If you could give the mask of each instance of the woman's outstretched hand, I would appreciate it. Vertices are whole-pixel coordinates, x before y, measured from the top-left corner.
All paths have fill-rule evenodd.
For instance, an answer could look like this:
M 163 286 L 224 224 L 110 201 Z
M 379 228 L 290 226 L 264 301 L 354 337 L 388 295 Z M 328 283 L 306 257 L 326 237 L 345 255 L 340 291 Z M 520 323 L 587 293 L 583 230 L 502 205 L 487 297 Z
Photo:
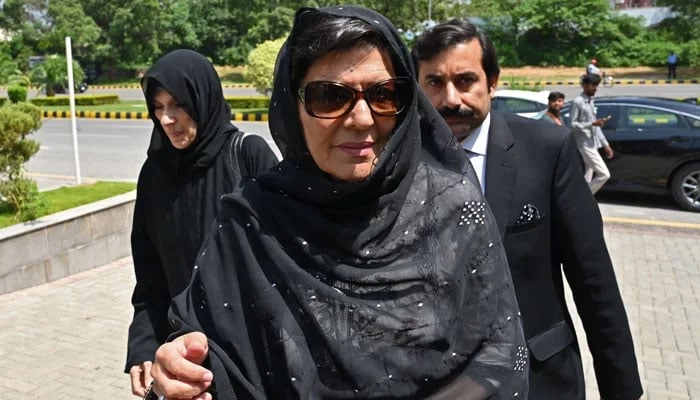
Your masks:
M 208 355 L 208 345 L 207 338 L 202 332 L 193 332 L 179 337 L 171 342 L 164 344 L 157 350 L 154 363 L 151 369 L 151 374 L 154 380 L 154 391 L 160 396 L 175 399 L 212 400 L 212 396 L 205 391 L 212 385 L 213 373 L 201 365 Z

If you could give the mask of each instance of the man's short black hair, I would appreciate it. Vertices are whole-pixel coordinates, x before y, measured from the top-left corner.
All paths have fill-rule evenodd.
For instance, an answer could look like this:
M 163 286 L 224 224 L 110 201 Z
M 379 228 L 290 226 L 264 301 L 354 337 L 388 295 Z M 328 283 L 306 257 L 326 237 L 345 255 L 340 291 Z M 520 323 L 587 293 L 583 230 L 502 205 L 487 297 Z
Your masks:
M 596 85 L 600 84 L 601 80 L 600 76 L 596 74 L 585 74 L 582 78 L 581 83 L 584 84 L 592 84 Z
M 444 51 L 455 45 L 477 39 L 482 49 L 482 67 L 490 83 L 500 74 L 500 69 L 496 53 L 492 43 L 486 34 L 480 31 L 473 23 L 457 19 L 454 19 L 449 21 L 436 25 L 422 33 L 415 42 L 412 49 L 412 56 L 417 72 L 419 68 L 420 61 L 429 61 Z
M 560 99 L 565 99 L 565 97 L 564 93 L 555 91 L 551 91 L 548 97 L 548 101 L 552 101 Z

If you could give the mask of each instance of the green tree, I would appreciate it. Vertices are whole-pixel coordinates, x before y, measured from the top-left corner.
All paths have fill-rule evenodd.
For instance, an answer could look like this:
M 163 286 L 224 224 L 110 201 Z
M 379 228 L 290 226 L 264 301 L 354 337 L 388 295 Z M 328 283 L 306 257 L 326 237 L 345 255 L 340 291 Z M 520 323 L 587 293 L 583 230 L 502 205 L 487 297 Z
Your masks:
M 597 57 L 603 66 L 631 62 L 629 58 L 620 58 L 617 53 L 621 48 L 620 44 L 628 44 L 630 39 L 642 34 L 643 29 L 639 21 L 625 16 L 619 16 L 613 13 L 607 0 L 572 0 L 565 3 L 542 0 L 519 1 L 508 14 L 492 18 L 488 28 L 504 65 L 579 65 L 583 66 L 593 57 Z
M 38 193 L 36 183 L 24 176 L 23 165 L 39 150 L 39 143 L 26 137 L 41 127 L 41 113 L 38 107 L 25 102 L 0 107 L 0 196 L 15 212 L 15 219 L 24 221 L 34 218 L 42 205 Z
M 666 22 L 664 26 L 670 29 L 677 38 L 683 41 L 697 40 L 700 36 L 700 7 L 697 0 L 657 0 L 657 5 L 662 6 L 669 6 L 671 10 L 677 13 L 677 17 Z
M 187 0 L 171 0 L 161 2 L 163 8 L 162 12 L 162 18 L 157 22 L 159 35 L 158 41 L 159 51 L 163 54 L 179 48 L 190 48 L 197 49 L 200 45 L 200 41 L 196 34 L 194 25 L 191 20 L 191 2 Z
M 197 50 L 213 59 L 213 63 L 243 64 L 251 47 L 241 51 L 235 51 L 242 43 L 248 29 L 253 22 L 251 17 L 260 10 L 259 1 L 229 0 L 201 0 L 192 4 L 190 16 L 195 33 L 200 42 L 200 46 Z
M 109 41 L 114 51 L 111 58 L 115 65 L 128 65 L 132 66 L 150 64 L 160 53 L 158 45 L 158 29 L 153 26 L 154 17 L 160 17 L 160 5 L 158 0 L 140 0 L 131 3 L 132 8 L 118 8 L 115 12 L 109 25 L 108 33 Z
M 67 88 L 68 82 L 67 62 L 65 57 L 60 55 L 50 55 L 43 62 L 35 67 L 32 71 L 31 77 L 33 82 L 39 86 L 39 90 L 45 89 L 47 96 L 54 96 L 57 87 Z M 81 82 L 84 78 L 84 73 L 81 67 L 77 61 L 73 59 L 73 68 L 74 82 Z
M 277 55 L 285 40 L 284 37 L 273 41 L 266 41 L 259 45 L 250 53 L 244 79 L 248 82 L 254 85 L 257 90 L 262 93 L 269 94 L 273 84 L 274 69 Z
M 79 59 L 90 58 L 99 39 L 101 30 L 92 18 L 86 15 L 80 3 L 76 0 L 51 0 L 48 4 L 48 13 L 49 21 L 44 41 L 47 47 L 43 49 L 48 53 L 60 53 L 65 52 L 65 37 L 71 37 L 72 50 L 74 57 Z
M 15 83 L 22 74 L 18 67 L 17 63 L 10 57 L 10 55 L 4 52 L 0 52 L 0 85 L 6 85 Z

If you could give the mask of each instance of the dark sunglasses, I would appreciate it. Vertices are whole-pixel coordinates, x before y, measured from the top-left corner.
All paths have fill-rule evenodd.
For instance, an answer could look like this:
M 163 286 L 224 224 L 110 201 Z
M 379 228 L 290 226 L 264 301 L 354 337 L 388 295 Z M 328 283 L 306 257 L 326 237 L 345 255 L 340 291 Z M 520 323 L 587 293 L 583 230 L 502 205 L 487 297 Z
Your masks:
M 411 79 L 406 77 L 396 77 L 378 82 L 364 90 L 360 91 L 339 82 L 327 81 L 315 81 L 309 82 L 298 90 L 298 95 L 305 107 L 306 112 L 313 117 L 325 119 L 339 118 L 349 113 L 360 98 L 364 98 L 373 114 L 381 116 L 393 116 L 402 112 L 411 99 Z

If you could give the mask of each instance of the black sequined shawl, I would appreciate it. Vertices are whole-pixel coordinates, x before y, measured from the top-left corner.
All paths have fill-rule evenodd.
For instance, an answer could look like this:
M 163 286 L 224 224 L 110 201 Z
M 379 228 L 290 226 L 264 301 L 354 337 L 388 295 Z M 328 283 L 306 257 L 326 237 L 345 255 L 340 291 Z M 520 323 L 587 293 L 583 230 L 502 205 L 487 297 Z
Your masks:
M 354 6 L 299 10 L 293 30 L 279 57 L 270 111 L 270 128 L 285 158 L 278 167 L 225 198 L 222 211 L 201 251 L 189 289 L 173 303 L 171 318 L 180 333 L 202 331 L 210 338 L 209 366 L 214 372 L 214 395 L 220 399 L 471 399 L 527 397 L 527 370 L 521 322 L 497 228 L 484 201 L 467 158 L 443 121 L 416 86 L 410 107 L 402 116 L 369 178 L 361 183 L 339 182 L 321 172 L 306 151 L 297 112 L 297 100 L 289 81 L 289 46 L 304 14 L 319 12 L 367 21 L 387 39 L 397 74 L 415 77 L 409 54 L 391 23 L 375 12 Z

